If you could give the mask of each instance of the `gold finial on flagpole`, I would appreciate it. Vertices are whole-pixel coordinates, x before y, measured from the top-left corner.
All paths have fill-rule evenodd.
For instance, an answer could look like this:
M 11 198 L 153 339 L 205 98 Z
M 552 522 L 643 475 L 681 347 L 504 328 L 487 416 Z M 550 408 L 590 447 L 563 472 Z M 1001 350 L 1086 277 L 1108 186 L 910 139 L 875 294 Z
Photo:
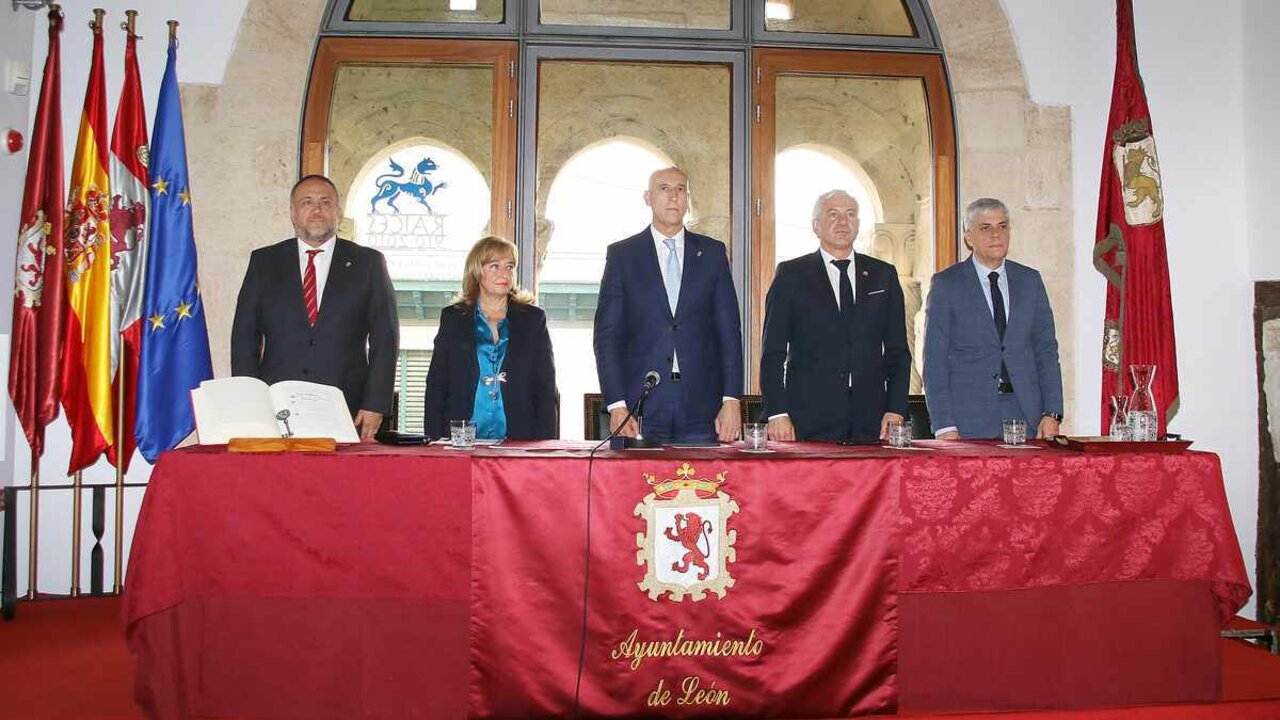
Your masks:
M 63 20 L 62 9 L 59 4 L 51 4 L 49 7 L 49 22 L 51 27 L 60 28 Z
M 94 19 L 90 22 L 89 27 L 97 34 L 101 33 L 103 26 L 103 19 L 106 13 L 105 9 L 99 8 L 93 9 Z
M 177 30 L 179 22 L 175 20 L 168 20 L 167 23 L 169 30 L 169 40 L 171 44 L 176 41 Z
M 129 36 L 136 39 L 141 39 L 136 33 L 135 27 L 136 23 L 136 19 L 138 15 L 138 11 L 134 10 L 125 10 L 126 20 L 120 24 L 120 28 L 126 31 Z

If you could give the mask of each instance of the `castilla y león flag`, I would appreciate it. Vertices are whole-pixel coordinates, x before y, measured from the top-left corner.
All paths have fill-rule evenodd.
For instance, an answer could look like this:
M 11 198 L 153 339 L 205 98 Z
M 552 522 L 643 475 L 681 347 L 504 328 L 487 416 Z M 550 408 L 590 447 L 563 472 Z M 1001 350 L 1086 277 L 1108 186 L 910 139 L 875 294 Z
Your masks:
M 16 257 L 9 390 L 20 423 L 36 457 L 43 453 L 45 427 L 57 416 L 60 393 L 60 364 L 65 312 L 63 273 L 63 209 L 64 201 L 59 38 L 63 16 L 56 9 L 49 10 L 49 45 L 35 121 L 22 201 Z
M 89 467 L 113 443 L 112 348 L 115 340 L 111 332 L 111 235 L 109 209 L 111 198 L 108 170 L 102 28 L 100 20 L 93 24 L 92 61 L 71 175 L 66 218 L 65 272 L 69 312 L 66 323 L 61 401 L 73 434 L 69 473 Z
M 1128 368 L 1137 364 L 1157 366 L 1153 392 L 1160 419 L 1160 434 L 1178 409 L 1179 394 L 1171 295 L 1163 220 L 1164 200 L 1150 114 L 1137 61 L 1133 22 L 1132 0 L 1117 0 L 1117 51 L 1115 77 L 1102 168 L 1094 264 L 1107 281 L 1102 364 L 1102 433 L 1110 432 L 1109 396 L 1133 392 Z
M 117 110 L 111 144 L 110 178 L 113 194 L 109 212 L 110 232 L 112 339 L 121 337 L 118 357 L 113 354 L 112 375 L 118 386 L 112 397 L 123 395 L 124 400 L 119 416 L 117 444 L 108 449 L 108 459 L 126 472 L 135 447 L 133 428 L 135 422 L 137 382 L 141 343 L 144 266 L 146 255 L 147 228 L 149 224 L 148 149 L 145 112 L 136 49 L 137 36 L 131 33 L 126 38 L 124 80 Z

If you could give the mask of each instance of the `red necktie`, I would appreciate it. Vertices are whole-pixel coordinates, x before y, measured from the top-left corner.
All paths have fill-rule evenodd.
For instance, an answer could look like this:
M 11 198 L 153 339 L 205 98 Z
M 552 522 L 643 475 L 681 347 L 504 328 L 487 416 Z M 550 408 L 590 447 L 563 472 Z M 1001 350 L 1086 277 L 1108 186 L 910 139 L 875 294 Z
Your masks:
M 324 251 L 319 249 L 306 250 L 308 258 L 303 278 L 303 290 L 306 307 L 311 327 L 315 325 L 318 315 L 317 291 L 315 265 L 315 256 Z

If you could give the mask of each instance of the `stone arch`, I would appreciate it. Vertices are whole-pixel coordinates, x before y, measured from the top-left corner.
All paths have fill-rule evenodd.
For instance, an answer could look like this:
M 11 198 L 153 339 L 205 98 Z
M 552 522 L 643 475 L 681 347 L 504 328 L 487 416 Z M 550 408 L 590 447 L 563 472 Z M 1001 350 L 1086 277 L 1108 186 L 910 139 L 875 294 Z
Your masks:
M 537 269 L 540 270 L 550 249 L 550 241 L 555 231 L 554 222 L 548 215 L 547 205 L 563 172 L 591 153 L 614 143 L 624 143 L 638 148 L 642 151 L 656 158 L 664 165 L 680 165 L 677 161 L 653 142 L 644 138 L 631 135 L 620 134 L 594 140 L 574 152 L 560 163 L 554 166 L 555 172 L 548 178 L 539 178 L 538 211 L 535 215 L 536 221 L 535 232 L 537 255 Z M 689 217 L 696 218 L 695 198 L 691 195 Z M 622 238 L 610 238 L 614 241 Z

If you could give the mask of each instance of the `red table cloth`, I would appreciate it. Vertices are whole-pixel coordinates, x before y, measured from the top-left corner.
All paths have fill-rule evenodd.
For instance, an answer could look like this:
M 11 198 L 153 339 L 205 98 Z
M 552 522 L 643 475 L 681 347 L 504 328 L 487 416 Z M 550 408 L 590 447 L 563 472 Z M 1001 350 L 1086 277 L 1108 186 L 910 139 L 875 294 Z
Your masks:
M 753 456 L 726 449 L 599 454 L 591 464 L 588 568 L 586 452 L 515 446 L 469 452 L 360 446 L 330 454 L 238 455 L 207 447 L 166 454 L 153 475 L 135 533 L 124 606 L 128 641 L 139 657 L 137 697 L 151 716 L 236 715 L 255 717 L 490 717 L 566 715 L 577 705 L 585 715 L 810 716 L 892 712 L 896 706 L 1064 706 L 1079 702 L 1205 699 L 1217 689 L 1213 628 L 1242 605 L 1249 591 L 1215 456 L 1207 454 L 1087 456 L 1047 449 L 1003 450 L 985 444 L 924 445 L 914 451 L 798 445 L 785 452 Z M 1096 654 L 1156 642 L 1172 661 L 1136 670 Z M 1179 629 L 1114 642 L 1078 628 L 1123 632 L 1149 620 Z M 1045 688 L 1028 700 L 989 675 L 1002 668 L 1027 675 L 1027 688 Z M 1137 692 L 1113 697 L 1115 672 L 1135 673 Z M 1057 697 L 1042 677 L 1050 670 L 1078 682 Z M 582 646 L 584 582 L 587 635 Z

